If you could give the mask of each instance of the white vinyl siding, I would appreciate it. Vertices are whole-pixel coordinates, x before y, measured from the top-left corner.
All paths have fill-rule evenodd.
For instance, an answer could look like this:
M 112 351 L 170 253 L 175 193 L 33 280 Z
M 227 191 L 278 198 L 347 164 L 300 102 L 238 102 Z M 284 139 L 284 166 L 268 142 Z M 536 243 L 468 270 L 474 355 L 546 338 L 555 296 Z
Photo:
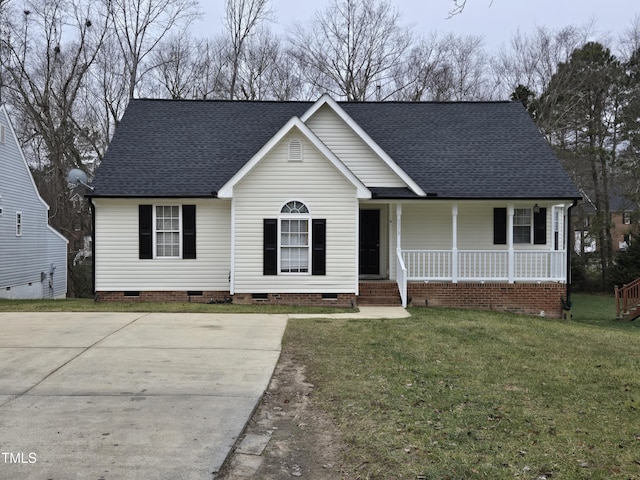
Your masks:
M 94 198 L 95 211 L 96 257 L 96 291 L 133 291 L 198 290 L 229 291 L 230 253 L 230 201 L 214 199 L 171 199 L 171 205 L 196 204 L 196 227 L 197 259 L 185 261 L 181 258 L 165 258 L 160 261 L 139 260 L 138 205 L 142 204 L 167 205 L 166 199 L 110 199 Z
M 406 185 L 372 149 L 328 106 L 323 106 L 305 123 L 367 187 L 406 187 Z
M 235 293 L 352 293 L 356 291 L 357 260 L 356 256 L 358 207 L 355 188 L 308 140 L 303 140 L 304 162 L 288 162 L 288 142 L 292 135 L 287 135 L 234 188 L 236 240 L 235 251 Z M 280 213 L 283 206 L 293 200 L 303 202 L 308 208 L 311 219 L 326 219 L 326 275 L 300 275 L 293 277 L 289 274 L 263 276 L 263 220 L 282 218 Z
M 0 264 L 0 298 L 56 298 L 65 297 L 67 289 L 66 274 L 67 242 L 65 238 L 48 224 L 48 207 L 39 194 L 11 126 L 4 106 L 0 104 L 0 125 L 4 130 L 4 143 L 0 143 L 0 191 L 2 214 L 0 218 L 0 250 L 2 257 Z M 53 277 L 49 276 L 53 265 L 55 269 Z M 19 212 L 21 226 L 17 226 Z

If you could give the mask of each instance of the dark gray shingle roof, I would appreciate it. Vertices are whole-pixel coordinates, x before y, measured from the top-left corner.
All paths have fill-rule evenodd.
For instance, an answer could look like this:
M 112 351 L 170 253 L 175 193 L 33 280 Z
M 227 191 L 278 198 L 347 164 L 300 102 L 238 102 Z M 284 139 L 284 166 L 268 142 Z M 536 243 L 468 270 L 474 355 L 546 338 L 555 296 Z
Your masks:
M 438 103 L 420 102 L 338 103 L 424 191 L 440 198 L 574 198 L 580 196 L 550 148 L 519 102 Z M 293 116 L 302 116 L 313 102 L 176 101 L 168 100 L 132 100 L 115 134 L 94 180 L 95 196 L 152 197 L 185 197 L 212 196 Z M 393 190 L 384 190 L 381 196 L 393 196 Z

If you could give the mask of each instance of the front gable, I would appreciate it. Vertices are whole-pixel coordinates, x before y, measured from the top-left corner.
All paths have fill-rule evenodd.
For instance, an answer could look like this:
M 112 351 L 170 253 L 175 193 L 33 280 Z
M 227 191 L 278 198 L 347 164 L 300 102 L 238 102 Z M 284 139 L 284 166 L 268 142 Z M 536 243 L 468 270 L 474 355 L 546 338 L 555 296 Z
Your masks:
M 397 188 L 408 188 L 419 196 L 425 196 L 424 192 L 414 180 L 394 162 L 392 158 L 368 135 L 366 131 L 351 118 L 329 95 L 324 94 L 301 118 L 305 123 L 358 177 L 368 187 Z
M 304 150 L 305 144 L 321 154 L 328 163 L 349 183 L 356 189 L 358 198 L 366 199 L 371 197 L 371 193 L 360 179 L 297 117 L 293 117 L 224 185 L 217 193 L 218 198 L 232 198 L 234 187 L 271 154 L 274 149 L 281 147 L 286 138 L 293 134 L 297 135 L 299 141 Z M 285 175 L 310 175 L 305 170 L 293 169 Z

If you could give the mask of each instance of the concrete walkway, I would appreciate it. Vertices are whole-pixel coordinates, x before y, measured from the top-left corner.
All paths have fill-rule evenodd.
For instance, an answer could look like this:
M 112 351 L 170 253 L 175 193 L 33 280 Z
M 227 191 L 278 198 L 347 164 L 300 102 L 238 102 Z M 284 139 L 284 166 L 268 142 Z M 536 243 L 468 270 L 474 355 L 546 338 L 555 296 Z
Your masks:
M 320 318 L 343 319 L 383 319 L 406 318 L 411 316 L 403 307 L 389 306 L 361 306 L 363 307 L 358 307 L 359 311 L 331 314 L 289 314 L 288 318 Z
M 229 453 L 267 387 L 280 353 L 281 341 L 288 318 L 284 315 L 263 315 L 100 313 L 0 313 L 0 479 L 68 480 L 75 479 L 149 479 L 194 480 L 211 479 Z

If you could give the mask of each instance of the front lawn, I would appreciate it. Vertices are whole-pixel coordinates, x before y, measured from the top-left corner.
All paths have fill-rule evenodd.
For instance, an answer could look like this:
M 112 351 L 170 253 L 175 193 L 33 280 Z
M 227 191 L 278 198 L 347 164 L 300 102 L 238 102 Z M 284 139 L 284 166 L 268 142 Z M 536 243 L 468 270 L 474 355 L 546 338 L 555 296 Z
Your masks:
M 313 396 L 316 405 L 330 413 L 342 432 L 346 445 L 345 464 L 351 478 L 390 479 L 640 479 L 640 328 L 634 323 L 613 321 L 614 311 L 598 322 L 597 299 L 589 307 L 581 296 L 575 296 L 573 322 L 489 312 L 428 308 L 411 308 L 412 318 L 397 320 L 290 320 L 283 347 L 307 366 L 307 379 L 316 386 Z
M 249 305 L 213 304 L 177 302 L 95 302 L 90 299 L 31 300 L 6 300 L 0 299 L 0 312 L 148 312 L 179 313 L 253 313 L 270 314 L 293 313 L 329 313 L 352 312 L 352 308 L 290 306 L 282 305 Z

